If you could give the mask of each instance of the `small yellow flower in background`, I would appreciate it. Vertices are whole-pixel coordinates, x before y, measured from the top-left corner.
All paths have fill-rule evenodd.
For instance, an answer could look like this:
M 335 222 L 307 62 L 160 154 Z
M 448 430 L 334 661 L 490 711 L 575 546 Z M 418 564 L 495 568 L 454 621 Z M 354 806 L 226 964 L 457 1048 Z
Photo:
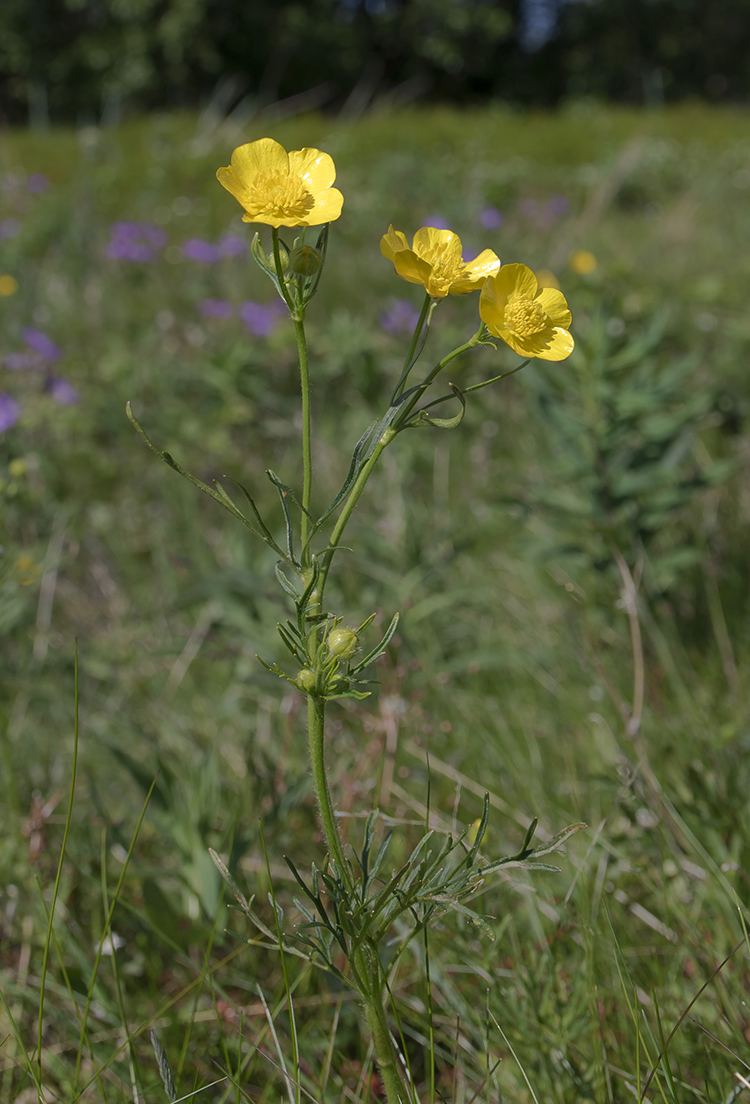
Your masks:
M 449 294 L 466 294 L 479 289 L 485 280 L 500 269 L 500 261 L 492 250 L 486 249 L 470 262 L 463 262 L 461 241 L 457 235 L 449 230 L 424 227 L 417 231 L 410 249 L 406 236 L 391 225 L 388 232 L 381 240 L 381 254 L 393 263 L 397 274 L 408 282 L 423 285 L 432 298 L 443 298 Z
M 577 250 L 570 256 L 569 265 L 572 271 L 579 275 L 588 275 L 594 271 L 598 266 L 598 261 L 594 254 L 586 250 Z
M 12 275 L 5 274 L 0 276 L 0 297 L 9 297 L 16 293 L 18 289 L 18 282 Z
M 501 338 L 519 355 L 551 361 L 560 361 L 569 356 L 575 345 L 568 329 L 571 323 L 571 315 L 564 296 L 559 290 L 552 288 L 539 289 L 537 278 L 529 268 L 522 264 L 510 264 L 502 267 L 497 275 L 489 278 L 482 289 L 479 307 L 480 316 L 487 326 L 490 333 Z
M 466 839 L 468 845 L 472 847 L 477 843 L 477 839 L 481 825 L 481 819 L 476 819 L 469 828 Z M 479 842 L 481 843 L 486 834 L 486 828 L 485 831 Z
M 548 288 L 559 289 L 560 285 L 558 280 L 554 273 L 548 269 L 541 269 L 536 272 L 537 281 L 539 288 Z
M 27 555 L 22 555 L 16 559 L 14 566 L 21 585 L 26 586 L 32 585 L 37 582 L 41 574 L 41 565 L 35 562 L 31 556 Z
M 336 178 L 335 165 L 330 155 L 313 148 L 287 152 L 278 142 L 268 137 L 235 148 L 230 166 L 217 169 L 217 179 L 239 202 L 245 210 L 242 221 L 263 223 L 276 228 L 323 225 L 340 217 L 343 202 L 343 194 L 331 186 Z

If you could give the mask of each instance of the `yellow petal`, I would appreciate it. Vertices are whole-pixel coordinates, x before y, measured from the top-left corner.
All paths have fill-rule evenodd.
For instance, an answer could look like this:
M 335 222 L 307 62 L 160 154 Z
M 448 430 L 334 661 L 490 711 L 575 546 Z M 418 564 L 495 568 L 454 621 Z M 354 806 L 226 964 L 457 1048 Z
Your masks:
M 386 259 L 393 260 L 394 254 L 400 251 L 409 249 L 408 241 L 404 233 L 400 231 L 395 231 L 391 223 L 387 234 L 382 237 L 380 245 L 381 252 Z
M 465 276 L 461 279 L 465 279 L 467 275 L 476 280 L 483 279 L 496 274 L 500 267 L 500 261 L 496 254 L 491 250 L 485 249 L 473 260 L 465 263 Z
M 536 297 L 536 302 L 541 305 L 553 325 L 567 329 L 571 324 L 572 316 L 564 296 L 559 290 L 547 287 L 542 289 Z
M 335 165 L 330 155 L 326 153 L 313 148 L 305 148 L 300 151 L 289 151 L 289 171 L 291 175 L 297 175 L 302 179 L 305 186 L 311 193 L 315 194 L 329 188 L 333 183 L 336 177 Z
M 485 250 L 472 261 L 465 263 L 461 276 L 451 284 L 450 289 L 451 294 L 465 294 L 478 290 L 484 281 L 498 271 L 500 267 L 500 261 L 492 250 Z
M 291 219 L 262 214 L 252 215 L 246 213 L 242 215 L 242 221 L 248 223 L 256 223 L 270 226 L 277 229 L 283 227 L 289 228 L 298 226 L 302 224 L 299 219 Z M 237 196 L 238 200 L 241 197 Z
M 475 279 L 469 279 L 463 278 L 452 282 L 448 290 L 450 294 L 460 295 L 467 294 L 477 291 L 481 286 L 483 278 Z
M 234 173 L 231 167 L 219 167 L 216 173 L 216 177 L 220 184 L 242 203 L 242 196 L 246 193 L 246 189 L 243 184 Z
M 538 287 L 536 277 L 532 270 L 522 264 L 515 263 L 502 266 L 494 278 L 498 295 L 508 296 L 512 294 L 518 294 L 532 299 L 536 295 Z
M 321 225 L 339 218 L 344 200 L 343 194 L 337 188 L 328 188 L 315 196 L 315 202 L 314 206 L 302 223 L 296 223 L 296 225 L 302 224 L 312 226 Z
M 506 329 L 497 332 L 497 336 L 501 337 L 515 352 L 522 356 L 535 358 L 550 361 L 560 361 L 568 357 L 574 348 L 574 341 L 569 332 L 560 327 L 550 327 L 542 331 L 528 336 L 520 335 Z
M 245 144 L 235 149 L 231 158 L 231 170 L 240 180 L 249 184 L 261 172 L 279 171 L 285 174 L 289 172 L 289 159 L 284 147 L 271 138 L 263 138 L 251 143 Z
M 413 251 L 430 262 L 436 253 L 446 260 L 451 258 L 460 263 L 462 249 L 460 239 L 456 234 L 449 230 L 426 227 L 422 227 L 415 233 L 413 240 Z
M 498 293 L 498 281 L 497 276 L 491 276 L 486 281 L 481 290 L 479 306 L 479 313 L 482 320 L 496 335 L 500 336 L 497 327 L 503 326 L 506 297 Z
M 408 249 L 397 252 L 393 258 L 394 267 L 398 275 L 409 282 L 420 284 L 426 287 L 430 279 L 432 271 L 431 266 L 425 261 L 418 257 L 414 251 Z

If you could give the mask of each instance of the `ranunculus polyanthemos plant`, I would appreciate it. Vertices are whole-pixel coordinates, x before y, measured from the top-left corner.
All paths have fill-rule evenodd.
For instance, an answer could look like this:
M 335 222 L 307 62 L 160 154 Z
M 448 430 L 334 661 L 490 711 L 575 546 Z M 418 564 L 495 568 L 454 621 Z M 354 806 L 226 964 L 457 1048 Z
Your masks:
M 420 427 L 451 429 L 461 424 L 468 396 L 522 369 L 529 360 L 489 378 L 429 399 L 428 393 L 451 361 L 499 337 L 519 354 L 557 362 L 571 353 L 570 314 L 561 291 L 538 288 L 534 274 L 523 264 L 503 265 L 489 248 L 472 261 L 463 261 L 460 238 L 449 230 L 424 227 L 415 232 L 411 248 L 405 235 L 391 226 L 381 240 L 381 250 L 402 279 L 424 287 L 424 300 L 399 376 L 383 415 L 367 427 L 355 446 L 341 490 L 324 510 L 314 501 L 309 369 L 304 322 L 324 269 L 330 224 L 341 215 L 343 196 L 333 186 L 336 170 L 330 156 L 315 149 L 287 152 L 275 140 L 265 138 L 234 150 L 229 167 L 217 170 L 218 180 L 244 207 L 243 220 L 271 226 L 271 248 L 268 252 L 256 233 L 251 253 L 283 299 L 296 332 L 301 382 L 302 428 L 302 486 L 288 487 L 272 470 L 267 473 L 279 495 L 284 535 L 280 540 L 259 512 L 248 489 L 236 485 L 245 502 L 241 509 L 220 483 L 208 486 L 155 448 L 128 408 L 129 417 L 144 440 L 166 463 L 219 503 L 278 555 L 277 576 L 295 615 L 277 627 L 288 655 L 286 664 L 260 662 L 306 695 L 310 759 L 316 799 L 328 853 L 307 881 L 287 859 L 305 900 L 296 902 L 306 922 L 297 931 L 284 930 L 282 910 L 275 908 L 278 947 L 301 952 L 359 993 L 389 1104 L 418 1099 L 392 1029 L 388 999 L 401 953 L 418 933 L 425 935 L 436 916 L 454 909 L 492 935 L 486 919 L 466 904 L 494 872 L 514 866 L 554 869 L 539 862 L 583 826 L 572 825 L 541 846 L 530 846 L 537 822 L 532 822 L 520 852 L 508 858 L 488 858 L 480 850 L 488 818 L 488 798 L 480 822 L 439 842 L 429 830 L 397 871 L 382 873 L 390 835 L 376 845 L 377 809 L 368 816 L 361 851 L 345 848 L 337 826 L 325 754 L 325 719 L 329 701 L 369 696 L 368 670 L 387 649 L 399 619 L 395 613 L 382 639 L 364 644 L 375 614 L 353 629 L 327 601 L 327 584 L 350 517 L 383 453 L 403 432 Z M 479 290 L 480 325 L 470 339 L 444 356 L 412 383 L 437 306 L 449 295 L 466 295 Z M 274 937 L 235 883 L 218 854 L 212 856 L 248 919 L 265 935 Z M 438 418 L 432 412 L 447 401 L 458 402 L 457 414 Z M 382 947 L 396 932 L 398 950 L 384 962 Z M 280 228 L 302 229 L 290 242 L 281 237 Z M 434 1052 L 430 1060 L 434 1100 Z M 308 239 L 309 228 L 321 227 Z

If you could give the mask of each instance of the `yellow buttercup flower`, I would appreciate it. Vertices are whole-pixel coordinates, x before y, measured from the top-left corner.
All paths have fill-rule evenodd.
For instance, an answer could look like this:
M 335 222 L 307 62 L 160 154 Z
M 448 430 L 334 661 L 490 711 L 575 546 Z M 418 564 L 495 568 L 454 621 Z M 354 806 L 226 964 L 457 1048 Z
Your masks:
M 570 255 L 569 264 L 573 272 L 579 275 L 588 275 L 594 271 L 598 266 L 598 262 L 596 256 L 588 250 L 577 250 Z
M 554 273 L 548 269 L 541 269 L 536 271 L 536 276 L 539 288 L 552 288 L 559 289 L 560 285 L 558 280 Z
M 313 148 L 287 152 L 278 142 L 268 137 L 235 148 L 230 166 L 217 169 L 217 179 L 239 202 L 245 210 L 242 221 L 268 224 L 274 228 L 285 227 L 316 226 L 331 222 L 340 216 L 343 203 L 343 194 L 332 186 L 336 176 L 335 165 L 330 155 Z
M 502 267 L 497 275 L 489 278 L 482 289 L 479 307 L 480 316 L 487 326 L 490 333 L 501 338 L 519 355 L 551 361 L 563 360 L 573 351 L 574 341 L 568 330 L 571 323 L 571 315 L 564 296 L 559 290 L 552 288 L 539 288 L 537 278 L 529 268 L 522 264 L 510 264 Z
M 479 289 L 485 280 L 500 268 L 500 261 L 492 250 L 486 249 L 470 262 L 463 262 L 461 241 L 457 235 L 449 230 L 424 227 L 417 231 L 410 249 L 406 236 L 391 225 L 388 232 L 381 240 L 381 254 L 393 262 L 397 274 L 409 282 L 422 285 L 432 298 L 443 298 L 449 294 L 466 294 Z
M 28 586 L 32 585 L 37 581 L 41 574 L 42 570 L 41 564 L 36 563 L 30 555 L 22 555 L 16 559 L 14 565 L 19 581 L 22 586 Z

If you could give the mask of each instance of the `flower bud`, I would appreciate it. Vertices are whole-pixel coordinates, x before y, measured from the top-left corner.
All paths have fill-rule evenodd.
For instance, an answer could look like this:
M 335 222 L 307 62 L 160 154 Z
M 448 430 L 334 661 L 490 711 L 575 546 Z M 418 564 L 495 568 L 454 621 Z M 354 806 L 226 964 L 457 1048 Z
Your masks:
M 309 614 L 314 614 L 319 611 L 321 603 L 321 599 L 319 587 L 315 586 L 310 592 L 308 599 L 307 610 Z M 313 573 L 312 569 L 307 569 L 302 574 L 301 579 L 303 587 L 306 590 L 313 578 Z
M 286 273 L 289 268 L 290 260 L 289 255 L 286 250 L 282 245 L 279 245 L 279 255 L 282 272 Z M 270 251 L 267 256 L 268 264 L 271 270 L 274 272 L 276 271 L 276 264 L 273 251 Z
M 326 691 L 328 695 L 337 694 L 344 694 L 349 690 L 350 684 L 349 680 L 343 676 L 337 676 L 330 680 L 326 687 Z
M 311 246 L 303 245 L 293 250 L 292 254 L 289 258 L 289 267 L 292 273 L 305 277 L 310 277 L 315 275 L 320 269 L 322 262 L 322 258 L 319 252 Z
M 315 691 L 317 681 L 316 674 L 308 668 L 302 668 L 298 674 L 296 680 L 296 684 L 301 691 L 308 693 Z
M 358 642 L 358 638 L 357 634 L 354 630 L 346 628 L 335 628 L 329 634 L 327 640 L 328 649 L 330 654 L 338 659 L 343 660 L 349 659 L 355 652 Z

